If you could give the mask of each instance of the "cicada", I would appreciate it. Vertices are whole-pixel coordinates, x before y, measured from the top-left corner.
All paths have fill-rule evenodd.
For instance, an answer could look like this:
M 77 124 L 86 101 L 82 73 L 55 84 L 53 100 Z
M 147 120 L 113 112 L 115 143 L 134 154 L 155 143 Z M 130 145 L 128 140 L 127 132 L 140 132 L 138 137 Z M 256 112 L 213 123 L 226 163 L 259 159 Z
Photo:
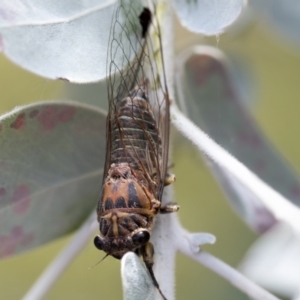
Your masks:
M 122 258 L 125 253 L 131 251 L 136 253 L 142 257 L 155 285 L 162 295 L 152 269 L 154 261 L 154 248 L 150 241 L 150 234 L 154 224 L 155 216 L 159 213 L 166 213 L 178 211 L 179 206 L 170 204 L 162 207 L 162 199 L 164 186 L 173 182 L 175 177 L 168 174 L 168 162 L 170 119 L 170 101 L 168 93 L 164 69 L 160 27 L 156 15 L 156 5 L 147 6 L 140 1 L 124 0 L 119 3 L 115 13 L 111 28 L 107 67 L 108 73 L 107 85 L 108 91 L 109 110 L 107 118 L 107 135 L 106 158 L 103 179 L 103 187 L 97 209 L 100 233 L 93 241 L 97 248 L 118 259 Z

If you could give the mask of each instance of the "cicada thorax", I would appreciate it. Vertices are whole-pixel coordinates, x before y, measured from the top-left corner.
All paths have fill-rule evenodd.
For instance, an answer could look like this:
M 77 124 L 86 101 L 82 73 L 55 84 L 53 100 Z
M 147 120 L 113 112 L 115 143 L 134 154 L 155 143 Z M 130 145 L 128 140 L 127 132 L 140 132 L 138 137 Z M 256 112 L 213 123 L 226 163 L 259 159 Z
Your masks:
M 121 258 L 127 251 L 134 251 L 139 248 L 149 240 L 150 236 L 149 232 L 153 225 L 154 216 L 159 212 L 161 202 L 157 200 L 158 188 L 161 183 L 158 175 L 159 161 L 161 158 L 161 141 L 152 110 L 147 97 L 147 81 L 143 80 L 141 84 L 137 86 L 130 92 L 128 96 L 116 103 L 113 109 L 113 113 L 109 116 L 111 145 L 110 158 L 111 164 L 105 179 L 98 209 L 98 220 L 100 224 L 101 244 L 101 249 L 114 257 Z

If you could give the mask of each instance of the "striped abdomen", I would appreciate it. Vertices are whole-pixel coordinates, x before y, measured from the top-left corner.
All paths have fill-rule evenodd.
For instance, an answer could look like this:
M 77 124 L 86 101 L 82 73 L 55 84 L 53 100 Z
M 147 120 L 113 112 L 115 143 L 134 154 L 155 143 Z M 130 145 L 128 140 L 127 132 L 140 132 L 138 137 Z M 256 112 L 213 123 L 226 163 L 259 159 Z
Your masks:
M 117 164 L 127 162 L 132 169 L 141 170 L 141 165 L 143 165 L 151 175 L 157 171 L 153 167 L 158 165 L 158 160 L 161 156 L 161 142 L 156 124 L 154 118 L 153 113 L 143 86 L 138 86 L 131 92 L 129 96 L 121 100 L 117 105 L 115 112 L 115 117 L 112 121 L 111 136 L 112 147 L 111 156 L 111 163 Z

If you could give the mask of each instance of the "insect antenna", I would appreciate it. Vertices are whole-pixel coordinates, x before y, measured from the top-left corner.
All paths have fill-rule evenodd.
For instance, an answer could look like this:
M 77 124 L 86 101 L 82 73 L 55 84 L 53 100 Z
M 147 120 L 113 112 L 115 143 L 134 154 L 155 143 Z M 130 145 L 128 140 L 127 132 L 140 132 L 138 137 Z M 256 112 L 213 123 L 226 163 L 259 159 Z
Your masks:
M 92 269 L 102 262 L 103 260 L 109 256 L 109 254 L 106 254 L 103 258 L 94 265 L 88 268 L 89 270 Z

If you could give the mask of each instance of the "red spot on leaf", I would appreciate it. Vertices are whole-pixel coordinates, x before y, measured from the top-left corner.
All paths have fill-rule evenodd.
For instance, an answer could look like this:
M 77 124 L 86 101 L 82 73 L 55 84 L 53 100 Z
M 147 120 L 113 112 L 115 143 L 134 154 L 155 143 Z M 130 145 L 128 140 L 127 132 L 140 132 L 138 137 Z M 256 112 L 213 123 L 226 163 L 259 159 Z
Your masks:
M 17 129 L 18 130 L 22 128 L 25 124 L 25 113 L 22 113 L 18 115 L 16 119 L 13 123 L 11 123 L 10 127 L 14 129 Z
M 200 86 L 206 84 L 207 80 L 211 79 L 212 76 L 216 74 L 223 76 L 224 74 L 224 70 L 221 64 L 216 60 L 210 56 L 203 54 L 201 55 L 196 55 L 191 57 L 187 62 L 187 69 L 190 70 L 192 78 L 194 81 L 195 85 Z
M 25 212 L 26 212 L 30 205 L 30 192 L 28 187 L 24 185 L 19 185 L 14 192 L 12 202 L 13 200 L 14 206 L 14 212 L 17 214 L 22 214 Z
M 264 233 L 278 222 L 277 220 L 271 212 L 264 207 L 256 207 L 254 211 L 255 221 L 254 225 L 256 229 L 259 233 Z
M 11 238 L 7 236 L 1 236 L 0 239 L 0 257 L 7 257 L 13 255 L 15 251 L 15 247 L 16 247 Z
M 34 234 L 32 233 L 27 233 L 22 239 L 20 244 L 24 247 L 27 247 L 28 246 L 33 242 L 34 238 Z
M 6 189 L 2 187 L 1 189 L 0 187 L 0 196 L 5 196 L 6 194 Z
M 45 130 L 52 130 L 60 123 L 64 123 L 70 121 L 74 116 L 76 112 L 76 108 L 72 107 L 63 107 L 60 111 L 58 108 L 51 106 L 47 107 L 46 107 L 39 113 L 38 118 L 38 120 L 42 125 Z
M 32 233 L 25 233 L 22 227 L 20 226 L 16 226 L 11 229 L 11 230 L 9 235 L 4 235 L 0 236 L 0 257 L 6 257 L 10 256 L 16 252 L 18 246 L 26 247 L 32 243 L 34 239 L 34 234 Z
M 33 110 L 29 113 L 29 117 L 32 118 L 34 118 L 38 115 L 39 111 L 40 110 L 35 109 Z
M 74 107 L 66 107 L 62 109 L 63 110 L 59 112 L 58 116 L 58 120 L 63 123 L 70 121 L 72 119 L 76 112 L 76 108 Z
M 12 230 L 11 232 L 12 234 L 15 238 L 15 239 L 19 239 L 22 235 L 23 234 L 23 230 L 21 226 L 15 226 Z
M 45 107 L 40 113 L 38 117 L 39 123 L 40 121 L 42 125 L 45 130 L 51 130 L 55 128 L 57 121 L 57 109 L 54 107 Z

